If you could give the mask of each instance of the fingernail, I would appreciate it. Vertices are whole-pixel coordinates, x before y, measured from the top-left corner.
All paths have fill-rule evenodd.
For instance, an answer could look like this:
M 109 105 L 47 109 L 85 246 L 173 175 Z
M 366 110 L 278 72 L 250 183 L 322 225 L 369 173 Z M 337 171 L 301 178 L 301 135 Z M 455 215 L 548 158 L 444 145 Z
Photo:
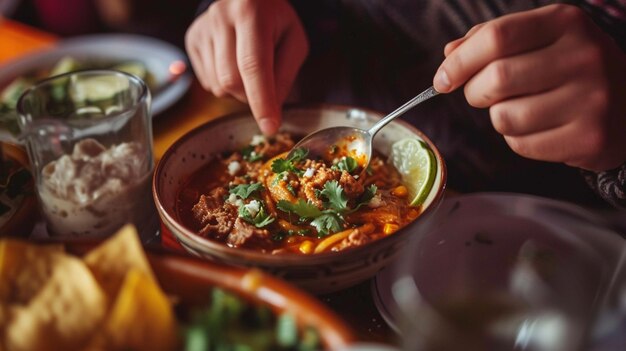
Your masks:
M 268 118 L 261 118 L 259 121 L 259 127 L 262 133 L 269 136 L 275 134 L 277 127 L 277 125 L 272 119 Z
M 449 91 L 451 87 L 451 83 L 447 74 L 445 70 L 441 68 L 437 71 L 434 80 L 435 89 L 440 92 L 447 92 Z

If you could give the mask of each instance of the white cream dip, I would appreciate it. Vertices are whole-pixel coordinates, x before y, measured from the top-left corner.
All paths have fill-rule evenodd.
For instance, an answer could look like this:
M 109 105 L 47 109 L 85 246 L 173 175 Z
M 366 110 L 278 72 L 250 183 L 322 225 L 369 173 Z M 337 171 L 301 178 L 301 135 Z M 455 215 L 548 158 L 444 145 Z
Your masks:
M 126 223 L 133 223 L 139 228 L 152 217 L 154 211 L 151 193 L 152 160 L 146 158 L 146 149 L 138 142 L 126 142 L 106 148 L 94 139 L 84 139 L 75 144 L 72 154 L 64 155 L 43 167 L 39 195 L 42 208 L 51 235 L 88 236 L 109 235 Z

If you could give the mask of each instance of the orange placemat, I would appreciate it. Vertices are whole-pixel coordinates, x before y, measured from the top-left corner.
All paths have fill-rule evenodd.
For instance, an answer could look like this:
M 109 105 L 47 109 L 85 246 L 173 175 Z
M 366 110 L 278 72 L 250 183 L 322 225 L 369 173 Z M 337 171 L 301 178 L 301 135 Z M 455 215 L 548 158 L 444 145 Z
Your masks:
M 43 49 L 54 45 L 59 38 L 54 35 L 50 34 L 18 22 L 0 17 L 0 65 L 31 52 Z

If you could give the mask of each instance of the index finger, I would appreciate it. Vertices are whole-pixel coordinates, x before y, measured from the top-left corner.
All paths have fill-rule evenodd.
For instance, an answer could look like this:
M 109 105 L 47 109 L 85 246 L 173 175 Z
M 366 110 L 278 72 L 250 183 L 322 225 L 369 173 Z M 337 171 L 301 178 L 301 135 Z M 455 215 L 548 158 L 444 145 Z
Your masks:
M 553 6 L 548 6 L 538 9 L 505 16 L 486 23 L 451 52 L 447 56 L 436 73 L 433 83 L 436 90 L 443 93 L 452 91 L 462 85 L 474 75 L 491 62 L 498 59 L 524 52 L 535 50 L 546 46 L 554 42 L 558 37 L 563 29 L 555 19 L 555 13 L 560 8 Z
M 274 76 L 274 45 L 271 33 L 264 30 L 257 19 L 252 18 L 241 22 L 236 26 L 237 45 L 236 43 L 237 62 L 250 108 L 262 132 L 267 135 L 273 135 L 277 130 L 280 123 L 280 110 L 277 100 Z

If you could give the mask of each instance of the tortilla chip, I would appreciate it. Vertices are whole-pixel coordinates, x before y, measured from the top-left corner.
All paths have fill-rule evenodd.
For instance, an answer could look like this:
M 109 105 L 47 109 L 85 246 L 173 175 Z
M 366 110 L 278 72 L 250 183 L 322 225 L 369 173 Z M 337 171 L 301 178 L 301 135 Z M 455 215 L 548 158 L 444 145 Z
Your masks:
M 70 350 L 75 349 L 85 344 L 96 329 L 103 321 L 107 310 L 106 297 L 91 273 L 80 259 L 69 256 L 57 256 L 50 268 L 51 274 L 46 283 L 26 305 L 15 305 L 11 312 L 11 322 L 5 330 L 5 344 L 7 349 L 15 351 L 30 350 L 46 351 L 51 350 Z
M 54 261 L 64 253 L 63 245 L 34 245 L 22 240 L 10 239 L 4 239 L 0 241 L 0 303 L 6 304 L 21 303 L 26 303 L 31 300 L 44 285 L 52 273 L 51 267 L 54 265 Z
M 173 350 L 177 345 L 177 324 L 171 303 L 152 277 L 139 269 L 132 269 L 128 274 L 119 293 L 105 326 L 105 338 L 112 350 L 157 351 Z
M 110 301 L 114 301 L 127 273 L 132 269 L 136 269 L 144 273 L 152 279 L 154 279 L 154 277 L 138 237 L 135 227 L 131 225 L 126 225 L 115 234 L 85 256 L 84 261 L 93 273 L 95 277 L 106 293 Z

